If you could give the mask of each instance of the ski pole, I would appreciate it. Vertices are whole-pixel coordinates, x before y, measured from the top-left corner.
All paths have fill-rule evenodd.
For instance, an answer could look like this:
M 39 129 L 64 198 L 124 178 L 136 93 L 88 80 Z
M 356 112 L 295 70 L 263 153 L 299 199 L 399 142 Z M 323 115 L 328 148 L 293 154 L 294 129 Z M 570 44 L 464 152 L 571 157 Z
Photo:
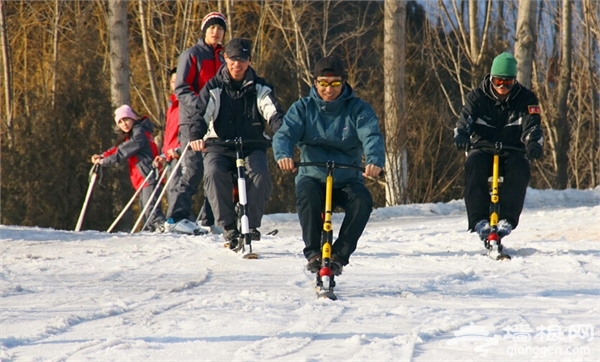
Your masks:
M 181 164 L 184 157 L 189 147 L 189 142 L 185 148 L 176 164 L 171 172 L 171 174 L 167 180 L 152 210 L 149 215 L 153 214 L 160 203 L 159 201 L 161 200 L 176 172 Z M 141 220 L 147 209 L 151 203 L 149 201 L 144 208 L 138 219 L 135 224 L 130 233 L 134 233 Z M 148 222 L 149 222 L 150 218 L 148 217 L 142 229 L 143 231 L 146 226 Z M 152 200 L 152 197 L 149 199 Z
M 150 196 L 148 204 L 145 206 L 143 211 L 145 212 L 151 203 L 152 199 L 153 201 L 155 196 L 159 188 L 161 183 L 166 175 L 169 168 L 168 164 L 159 179 L 157 184 L 155 188 Z M 160 201 L 162 198 L 162 194 L 161 192 L 161 197 L 157 199 L 151 212 L 149 215 L 152 215 L 160 203 Z M 144 230 L 148 223 L 150 219 L 148 216 L 141 230 Z M 144 214 L 143 212 L 138 218 L 137 224 L 138 222 L 139 224 L 139 220 Z M 135 225 L 134 228 L 135 230 Z
M 138 196 L 142 189 L 144 185 L 148 180 L 154 173 L 154 170 L 151 170 L 151 171 L 145 179 L 141 185 L 136 191 L 129 201 L 125 206 L 121 212 L 110 226 L 106 232 L 110 233 L 120 220 L 125 213 L 129 208 L 137 196 Z
M 98 170 L 100 166 L 99 164 L 94 164 L 91 169 L 90 172 L 91 177 L 89 181 L 89 184 L 82 209 L 79 216 L 75 229 L 75 231 L 80 231 L 83 221 L 88 204 L 90 198 L 98 175 Z

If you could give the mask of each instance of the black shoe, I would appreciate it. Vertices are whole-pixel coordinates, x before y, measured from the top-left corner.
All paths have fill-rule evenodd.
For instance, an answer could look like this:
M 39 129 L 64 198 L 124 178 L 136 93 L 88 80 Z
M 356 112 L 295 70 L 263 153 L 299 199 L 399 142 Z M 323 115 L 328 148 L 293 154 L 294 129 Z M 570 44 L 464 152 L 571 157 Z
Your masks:
M 340 258 L 334 255 L 331 260 L 330 263 L 330 268 L 332 272 L 335 276 L 338 276 L 342 274 L 343 268 L 343 263 Z
M 322 263 L 321 256 L 319 255 L 314 255 L 314 256 L 310 258 L 307 264 L 306 269 L 312 273 L 317 273 L 321 269 Z
M 233 249 L 237 247 L 239 238 L 241 236 L 234 223 L 231 225 L 227 225 L 223 233 L 223 236 L 225 240 L 229 245 L 230 249 Z
M 251 240 L 254 241 L 260 241 L 261 239 L 261 234 L 259 230 L 255 228 L 251 228 L 250 230 Z

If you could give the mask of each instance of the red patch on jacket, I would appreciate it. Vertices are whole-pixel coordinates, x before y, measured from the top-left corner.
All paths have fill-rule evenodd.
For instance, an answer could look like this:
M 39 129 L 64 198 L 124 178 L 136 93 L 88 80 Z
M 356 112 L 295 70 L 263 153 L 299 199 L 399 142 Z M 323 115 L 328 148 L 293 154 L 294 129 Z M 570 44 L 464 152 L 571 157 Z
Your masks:
M 528 107 L 528 113 L 531 114 L 540 114 L 540 107 L 536 105 L 531 105 L 529 106 Z

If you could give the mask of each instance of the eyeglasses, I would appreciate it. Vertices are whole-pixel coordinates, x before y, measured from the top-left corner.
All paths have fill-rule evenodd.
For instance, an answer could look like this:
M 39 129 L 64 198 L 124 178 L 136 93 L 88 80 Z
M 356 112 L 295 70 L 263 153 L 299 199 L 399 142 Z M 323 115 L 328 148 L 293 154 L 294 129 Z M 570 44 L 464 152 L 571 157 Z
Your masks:
M 509 89 L 511 89 L 516 83 L 516 78 L 514 77 L 505 77 L 507 78 L 499 77 L 491 77 L 491 81 L 493 86 L 497 88 L 503 87 Z
M 330 86 L 335 88 L 341 86 L 342 82 L 343 81 L 337 80 L 329 82 L 328 82 L 324 80 L 316 80 L 317 84 L 321 87 L 326 88 Z

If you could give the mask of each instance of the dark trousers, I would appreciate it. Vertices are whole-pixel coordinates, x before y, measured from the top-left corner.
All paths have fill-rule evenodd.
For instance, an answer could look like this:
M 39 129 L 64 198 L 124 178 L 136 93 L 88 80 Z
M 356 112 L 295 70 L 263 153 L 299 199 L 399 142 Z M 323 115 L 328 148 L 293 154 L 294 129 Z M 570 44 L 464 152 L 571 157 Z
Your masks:
M 204 166 L 205 170 L 204 185 L 205 194 L 213 208 L 217 225 L 224 227 L 236 223 L 237 219 L 232 193 L 237 172 L 235 157 L 222 153 L 208 152 L 204 154 Z M 245 156 L 245 181 L 247 200 L 248 219 L 250 228 L 256 228 L 260 227 L 266 203 L 270 196 L 273 187 L 270 176 L 266 154 L 264 150 L 254 150 Z
M 146 205 L 150 203 L 144 217 L 145 221 L 149 219 L 148 224 L 150 226 L 149 230 L 153 230 L 165 223 L 165 217 L 162 211 L 162 209 L 159 204 L 153 213 L 151 213 L 153 208 L 157 202 L 158 196 L 161 192 L 162 188 L 162 184 L 157 185 L 157 183 L 155 182 L 146 187 L 143 187 L 140 193 L 139 198 L 139 202 L 140 210 L 143 210 Z M 151 199 L 151 197 L 155 187 L 159 187 L 158 188 Z
M 355 182 L 333 189 L 333 205 L 341 207 L 346 212 L 336 240 L 332 247 L 332 253 L 341 259 L 344 265 L 348 264 L 350 256 L 356 249 L 357 243 L 369 219 L 373 206 L 372 196 L 364 184 L 359 182 Z M 304 177 L 296 183 L 296 197 L 297 209 L 305 247 L 303 251 L 306 258 L 310 259 L 313 255 L 321 255 L 321 239 L 323 227 L 323 216 L 325 205 L 325 183 L 311 177 Z
M 170 183 L 167 195 L 168 205 L 167 218 L 172 218 L 176 221 L 186 218 L 195 222 L 196 218 L 192 210 L 192 198 L 197 192 L 200 182 L 202 181 L 204 168 L 203 166 L 202 153 L 188 149 L 177 170 Z M 200 217 L 201 224 L 207 226 L 214 225 L 214 218 L 212 210 L 207 198 L 205 197 Z M 172 165 L 175 166 L 174 160 Z
M 500 157 L 500 174 L 503 178 L 503 182 L 500 186 L 499 193 L 499 220 L 505 219 L 512 225 L 513 229 L 517 227 L 524 203 L 527 188 L 530 178 L 530 165 L 523 153 L 514 152 Z M 492 175 L 493 155 L 481 150 L 471 150 L 465 162 L 465 186 L 464 197 L 468 216 L 469 228 L 471 232 L 479 221 L 484 219 L 489 220 L 490 210 L 490 190 L 488 180 Z

